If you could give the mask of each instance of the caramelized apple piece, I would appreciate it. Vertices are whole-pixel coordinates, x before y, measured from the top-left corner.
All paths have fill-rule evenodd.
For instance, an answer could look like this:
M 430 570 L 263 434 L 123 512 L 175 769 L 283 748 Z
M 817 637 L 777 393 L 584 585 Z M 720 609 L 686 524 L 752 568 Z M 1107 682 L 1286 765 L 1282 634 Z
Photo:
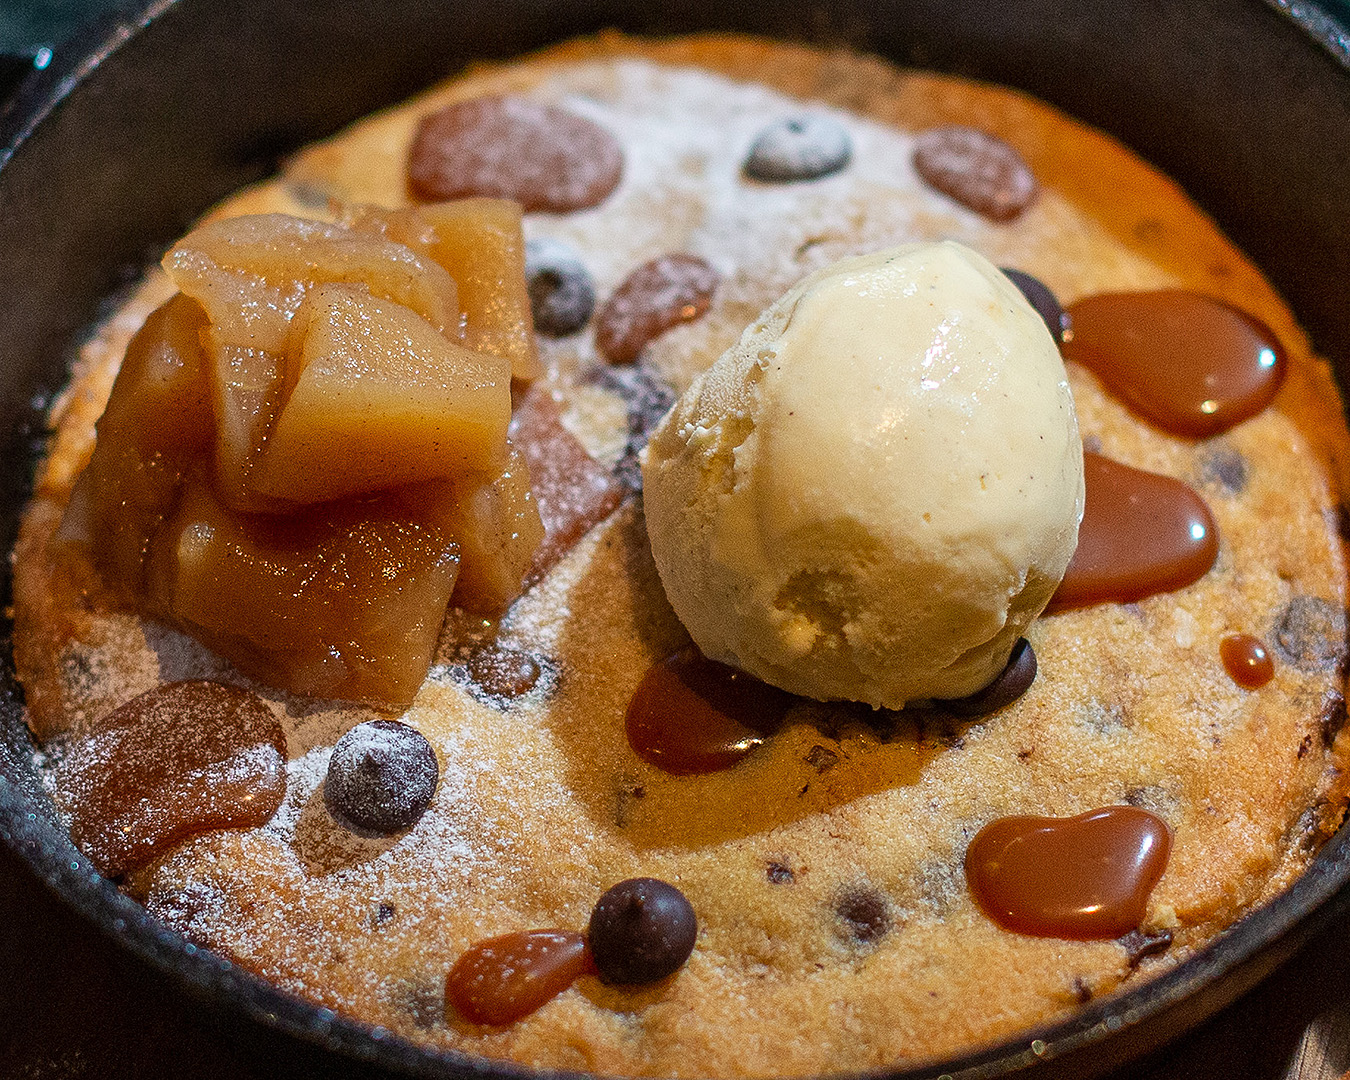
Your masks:
M 115 875 L 142 866 L 193 835 L 213 829 L 254 827 L 264 824 L 279 807 L 285 792 L 286 742 L 280 722 L 263 701 L 249 691 L 213 682 L 194 681 L 166 684 L 130 700 L 105 718 L 91 737 L 75 744 L 60 765 L 62 789 L 70 795 L 66 808 L 72 815 L 71 839 L 104 874 Z
M 526 395 L 511 421 L 511 437 L 529 467 L 532 489 L 544 528 L 544 538 L 537 549 L 527 581 L 537 581 L 563 557 L 589 529 L 607 517 L 621 502 L 625 490 L 612 473 L 589 455 L 579 441 L 562 425 L 560 412 L 547 389 L 533 389 Z
M 458 285 L 458 301 L 463 315 L 466 347 L 509 359 L 513 379 L 532 380 L 542 373 L 537 354 L 525 274 L 525 257 L 521 207 L 512 200 L 482 197 L 425 205 L 415 209 L 389 210 L 362 206 L 352 215 L 355 227 L 372 230 L 430 257 L 447 270 Z
M 456 282 L 435 260 L 419 255 L 402 244 L 340 225 L 307 220 L 280 213 L 220 219 L 201 226 L 180 241 L 163 259 L 164 269 L 183 292 L 199 301 L 207 311 L 219 342 L 278 353 L 283 352 L 289 323 L 310 288 L 322 281 L 362 285 L 374 296 L 402 304 L 427 320 L 436 330 L 458 339 L 458 304 Z
M 437 239 L 429 254 L 455 278 L 459 288 L 459 304 L 465 315 L 466 343 L 470 348 L 509 358 L 513 378 L 530 381 L 542 374 L 535 343 L 530 303 L 525 276 L 525 254 L 520 205 L 510 200 L 482 197 L 423 205 L 417 211 L 432 224 Z
M 277 508 L 277 502 L 260 497 L 253 489 L 250 480 L 262 447 L 266 445 L 277 414 L 282 387 L 283 361 L 279 354 L 217 341 L 213 327 L 207 334 L 211 391 L 215 422 L 215 481 L 218 494 L 232 508 L 247 512 L 260 512 Z
M 150 598 L 153 609 L 258 679 L 297 693 L 362 701 L 383 707 L 408 705 L 424 678 L 456 578 L 458 559 L 456 544 L 435 525 L 409 519 L 406 505 L 397 495 L 325 505 L 278 517 L 238 515 L 221 505 L 202 478 L 188 479 L 177 513 L 156 538 L 151 553 Z
M 179 294 L 154 311 L 131 340 L 104 413 L 97 426 L 97 442 L 90 461 L 77 484 L 56 542 L 73 541 L 88 545 L 98 567 L 114 590 L 134 595 L 142 589 L 147 545 L 174 504 L 184 472 L 207 451 L 211 437 L 212 413 L 204 352 L 199 339 L 206 322 L 201 306 Z
M 522 455 L 512 447 L 506 467 L 495 477 L 472 474 L 411 489 L 405 493 L 419 516 L 434 522 L 459 543 L 461 559 L 459 573 L 451 603 L 471 611 L 489 615 L 501 614 L 522 592 L 522 582 L 532 565 L 534 555 L 545 534 L 539 511 L 531 492 L 530 472 Z
M 510 416 L 509 373 L 506 360 L 455 346 L 411 310 L 342 285 L 315 285 L 295 319 L 292 335 L 300 354 L 287 356 L 279 415 L 265 440 L 255 439 L 259 457 L 246 482 L 252 492 L 301 504 L 333 500 L 421 481 L 500 468 Z

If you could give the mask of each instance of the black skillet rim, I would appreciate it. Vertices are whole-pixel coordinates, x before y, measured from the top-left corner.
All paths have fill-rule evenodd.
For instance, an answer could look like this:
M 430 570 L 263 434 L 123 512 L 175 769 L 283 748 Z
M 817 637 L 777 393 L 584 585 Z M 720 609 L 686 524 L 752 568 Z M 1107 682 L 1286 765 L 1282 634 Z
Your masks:
M 1320 927 L 1350 908 L 1350 829 L 1345 829 L 1324 847 L 1309 870 L 1290 889 L 1234 927 L 1197 956 L 1134 990 L 1089 1004 L 1069 1018 L 1022 1034 L 1018 1038 L 944 1062 L 866 1074 L 908 1080 L 930 1077 L 976 1080 L 1039 1065 L 1041 1075 L 1079 1075 L 1114 1067 L 1176 1035 L 1244 992 L 1286 959 Z M 0 837 L 62 901 L 130 952 L 181 983 L 188 991 L 271 1029 L 354 1060 L 417 1076 L 508 1077 L 581 1076 L 573 1073 L 541 1073 L 509 1064 L 427 1049 L 291 996 L 165 928 L 99 874 L 51 820 L 51 804 L 27 777 L 27 744 L 9 739 L 0 749 Z M 29 74 L 8 108 L 0 109 L 0 168 L 42 121 L 140 29 L 174 6 L 174 0 L 150 0 L 135 7 L 134 13 L 97 27 L 40 71 Z M 1350 73 L 1350 36 L 1332 17 L 1313 3 L 1261 0 L 1290 18 Z M 0 696 L 10 731 L 18 714 L 19 692 L 6 672 Z

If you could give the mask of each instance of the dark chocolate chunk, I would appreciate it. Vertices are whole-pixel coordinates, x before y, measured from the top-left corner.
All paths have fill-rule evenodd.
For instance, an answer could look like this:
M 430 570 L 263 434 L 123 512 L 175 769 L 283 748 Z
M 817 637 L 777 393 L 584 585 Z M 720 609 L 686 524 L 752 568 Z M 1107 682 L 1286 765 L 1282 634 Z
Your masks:
M 528 652 L 492 643 L 476 649 L 469 655 L 466 668 L 478 692 L 475 696 L 489 699 L 488 704 L 496 704 L 525 695 L 533 689 L 541 677 L 542 667 L 538 659 Z
M 653 374 L 647 367 L 639 363 L 632 366 L 607 366 L 600 377 L 601 384 L 621 396 L 627 405 L 627 423 L 628 433 L 624 448 L 615 466 L 616 477 L 631 490 L 640 493 L 642 485 L 639 455 L 650 435 L 674 403 L 675 395 L 672 388 Z
M 1275 650 L 1283 661 L 1303 671 L 1317 671 L 1335 667 L 1344 660 L 1346 648 L 1346 614 L 1340 607 L 1318 597 L 1299 595 L 1291 600 L 1276 623 L 1271 634 Z
M 552 239 L 543 238 L 528 241 L 526 245 L 526 279 L 535 331 L 551 337 L 562 337 L 580 330 L 589 320 L 595 307 L 596 295 L 592 276 L 578 255 L 568 246 Z
M 772 860 L 767 864 L 766 875 L 769 882 L 776 885 L 786 885 L 795 883 L 795 874 L 791 867 L 780 861 Z
M 1028 166 L 1015 149 L 997 137 L 973 128 L 951 125 L 928 130 L 918 137 L 913 160 L 916 171 L 926 183 L 965 206 L 995 221 L 1010 221 L 1022 213 L 1035 199 L 1039 187 Z
M 1042 318 L 1057 344 L 1062 344 L 1066 334 L 1071 330 L 1071 320 L 1060 304 L 1052 290 L 1038 279 L 1026 272 L 1012 268 L 1002 267 L 1002 271 L 1018 288 L 1027 300 Z
M 781 120 L 763 129 L 753 142 L 743 167 L 744 175 L 757 180 L 771 182 L 788 182 L 815 179 L 837 172 L 848 164 L 852 155 L 851 138 L 841 124 L 828 117 L 808 114 Z
M 633 362 L 649 341 L 676 326 L 699 318 L 709 309 L 720 276 L 706 261 L 694 255 L 678 253 L 658 257 L 636 268 L 618 287 L 603 307 L 596 321 L 596 347 L 608 362 L 616 364 Z
M 838 763 L 839 754 L 820 744 L 815 744 L 804 758 L 805 763 L 811 766 L 819 773 L 823 773 Z
M 338 739 L 331 756 L 323 791 L 326 805 L 335 819 L 346 826 L 385 835 L 411 826 L 419 819 L 433 797 L 439 776 L 439 766 L 432 747 L 421 733 L 400 721 L 376 720 L 358 724 Z
M 888 900 L 877 890 L 869 884 L 855 884 L 839 894 L 834 901 L 834 911 L 844 935 L 858 944 L 873 945 L 890 931 L 893 921 Z
M 568 212 L 597 205 L 613 191 L 622 176 L 623 152 L 614 136 L 599 125 L 565 109 L 519 97 L 487 96 L 456 102 L 422 119 L 411 147 L 408 162 L 408 185 L 416 197 L 432 202 L 478 195 L 515 199 L 527 211 Z
M 1022 696 L 1034 682 L 1037 672 L 1037 663 L 1034 651 L 1026 638 L 1019 638 L 1014 645 L 1008 662 L 1003 671 L 984 689 L 964 698 L 943 700 L 939 703 L 942 708 L 957 716 L 970 717 L 987 715 L 1002 709 Z
M 1347 714 L 1346 701 L 1341 693 L 1333 690 L 1327 693 L 1319 714 L 1319 728 L 1324 746 L 1330 748 L 1346 722 Z
M 1155 933 L 1146 933 L 1137 929 L 1129 932 L 1117 939 L 1117 943 L 1125 950 L 1130 968 L 1137 969 L 1144 959 L 1161 955 L 1167 952 L 1173 941 L 1171 930 L 1163 929 Z
M 606 982 L 629 985 L 652 983 L 671 975 L 683 965 L 692 951 L 697 935 L 697 920 L 692 907 L 683 893 L 668 883 L 652 878 L 635 878 L 618 883 L 603 894 L 593 909 L 588 928 L 588 945 L 596 967 Z
M 1215 447 L 1204 456 L 1199 465 L 1199 479 L 1202 485 L 1217 488 L 1225 494 L 1232 495 L 1240 494 L 1246 487 L 1248 482 L 1248 468 L 1246 460 L 1240 453 L 1230 447 Z

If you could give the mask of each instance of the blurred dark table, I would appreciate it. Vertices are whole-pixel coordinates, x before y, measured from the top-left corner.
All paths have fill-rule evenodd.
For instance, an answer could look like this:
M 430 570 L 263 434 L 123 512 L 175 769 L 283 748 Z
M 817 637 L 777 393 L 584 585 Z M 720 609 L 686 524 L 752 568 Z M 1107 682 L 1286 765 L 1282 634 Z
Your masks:
M 0 1080 L 78 1080 L 116 1076 L 143 1078 L 192 1076 L 198 1080 L 261 1080 L 292 1072 L 293 1065 L 260 1057 L 255 1046 L 232 1035 L 229 1020 L 210 1012 L 64 908 L 15 856 L 0 847 Z M 1308 1023 L 1350 993 L 1350 920 L 1331 925 L 1308 943 L 1291 961 L 1234 1005 L 1171 1045 L 1112 1075 L 1108 1080 L 1281 1080 Z M 41 46 L 57 44 L 90 16 L 123 7 L 125 0 L 0 0 L 0 53 L 30 55 Z M 1350 24 L 1350 0 L 1323 0 L 1323 6 Z

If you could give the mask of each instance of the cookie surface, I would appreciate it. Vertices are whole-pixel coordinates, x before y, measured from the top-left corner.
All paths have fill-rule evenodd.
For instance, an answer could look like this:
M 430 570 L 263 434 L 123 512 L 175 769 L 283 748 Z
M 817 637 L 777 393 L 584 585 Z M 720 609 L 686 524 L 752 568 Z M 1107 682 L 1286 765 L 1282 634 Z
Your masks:
M 389 836 L 358 835 L 334 821 L 322 792 L 333 744 L 370 711 L 256 688 L 283 721 L 289 758 L 286 800 L 267 826 L 191 839 L 126 883 L 166 922 L 288 990 L 420 1042 L 550 1067 L 648 1075 L 806 1075 L 935 1058 L 1009 1035 L 1182 960 L 1295 878 L 1341 818 L 1345 565 L 1336 521 L 1348 441 L 1331 379 L 1270 287 L 1171 183 L 1099 134 L 1013 92 L 896 70 L 871 59 L 737 38 L 709 37 L 648 44 L 606 36 L 468 76 L 298 155 L 277 181 L 245 192 L 215 212 L 327 214 L 329 203 L 407 204 L 406 155 L 422 118 L 449 102 L 504 92 L 567 108 L 611 132 L 623 150 L 623 172 L 613 193 L 591 209 L 526 215 L 526 238 L 562 240 L 585 262 L 602 303 L 640 265 L 677 252 L 701 258 L 720 278 L 707 312 L 650 340 L 635 370 L 677 394 L 793 282 L 840 257 L 915 239 L 953 238 L 1049 284 L 1063 302 L 1104 291 L 1182 286 L 1219 297 L 1265 320 L 1289 350 L 1291 373 L 1274 405 L 1220 437 L 1196 442 L 1167 435 L 1138 419 L 1081 369 L 1070 368 L 1081 429 L 1090 449 L 1191 483 L 1219 522 L 1220 558 L 1206 577 L 1177 593 L 1043 617 L 1031 629 L 1040 675 L 1025 696 L 989 719 L 933 724 L 801 701 L 783 730 L 735 768 L 703 776 L 671 776 L 639 760 L 624 739 L 624 709 L 649 665 L 686 644 L 652 566 L 638 498 L 627 499 L 493 627 L 451 617 L 432 673 L 402 720 L 428 739 L 440 764 L 440 786 L 412 829 Z M 96 580 L 44 557 L 127 338 L 171 288 L 155 274 L 90 343 L 54 416 L 55 432 L 16 554 L 16 653 L 36 733 L 54 739 L 50 777 L 60 806 L 60 747 L 86 737 L 113 708 L 162 682 L 194 678 L 247 682 L 193 641 L 102 603 Z M 967 843 L 986 822 L 1010 814 L 1069 816 L 1121 802 L 1152 810 L 1172 826 L 1175 846 L 1136 940 L 1082 942 L 1011 935 L 979 914 L 961 869 Z M 445 974 L 472 943 L 539 926 L 584 929 L 596 899 L 615 882 L 647 876 L 677 883 L 698 915 L 698 943 L 676 976 L 637 990 L 585 977 L 526 1019 L 501 1028 L 473 1025 L 445 1006 Z M 926 185 L 912 164 L 919 135 L 949 123 L 973 127 L 1016 147 L 1039 192 L 1014 220 L 998 223 Z M 621 468 L 629 441 L 632 386 L 599 356 L 594 323 L 539 344 L 565 423 L 601 464 Z M 852 152 L 846 166 L 802 182 L 766 183 L 743 174 L 744 159 L 765 126 L 805 113 L 844 129 Z M 1219 641 L 1238 631 L 1261 637 L 1275 658 L 1275 677 L 1257 692 L 1238 687 L 1221 663 Z M 529 658 L 535 676 L 490 689 L 479 641 Z

